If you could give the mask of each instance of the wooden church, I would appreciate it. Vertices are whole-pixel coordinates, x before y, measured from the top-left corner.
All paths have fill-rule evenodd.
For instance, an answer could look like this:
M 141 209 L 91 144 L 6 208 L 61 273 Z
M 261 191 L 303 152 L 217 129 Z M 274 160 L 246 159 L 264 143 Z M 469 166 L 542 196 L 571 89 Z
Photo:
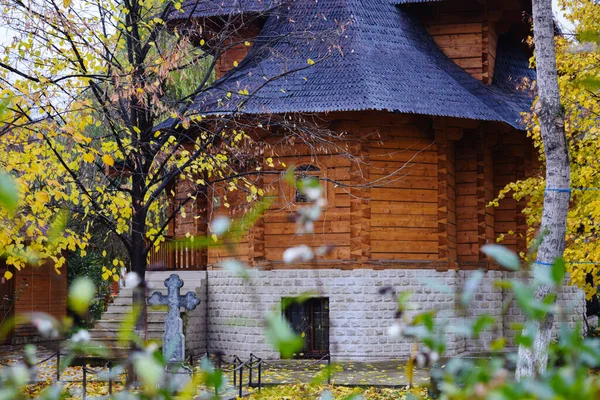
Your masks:
M 410 341 L 386 335 L 394 320 L 395 300 L 380 294 L 385 286 L 413 293 L 412 300 L 420 310 L 435 309 L 441 326 L 483 313 L 494 315 L 499 322 L 475 341 L 449 333 L 449 353 L 481 349 L 491 340 L 502 335 L 513 337 L 511 325 L 524 319 L 515 308 L 501 315 L 505 293 L 493 287 L 493 280 L 508 275 L 487 260 L 479 249 L 504 234 L 503 244 L 519 252 L 525 249 L 526 220 L 521 212 L 524 202 L 504 197 L 496 208 L 487 206 L 506 184 L 541 172 L 538 154 L 526 134 L 522 114 L 529 111 L 535 95 L 529 90 L 536 74 L 528 64 L 533 52 L 526 40 L 531 33 L 531 3 L 523 0 L 187 0 L 181 11 L 171 13 L 169 24 L 184 28 L 208 49 L 225 24 L 235 24 L 235 35 L 217 61 L 217 80 L 210 90 L 194 99 L 193 112 L 206 118 L 302 118 L 318 128 L 339 134 L 344 144 L 333 148 L 310 141 L 291 143 L 283 140 L 276 126 L 260 125 L 254 134 L 270 145 L 256 162 L 264 173 L 254 181 L 275 201 L 232 252 L 221 246 L 201 251 L 181 248 L 152 255 L 151 263 L 201 278 L 205 287 L 206 324 L 202 333 L 208 350 L 240 355 L 252 352 L 268 358 L 277 356 L 264 338 L 262 322 L 263 313 L 304 292 L 315 293 L 310 300 L 286 309 L 283 314 L 306 339 L 303 357 L 318 357 L 326 354 L 345 359 L 377 359 L 410 355 Z M 292 215 L 307 200 L 281 178 L 284 170 L 294 164 L 298 176 L 314 176 L 323 182 L 327 206 L 310 234 L 298 235 Z M 174 222 L 171 231 L 175 239 L 188 233 L 205 234 L 212 215 L 230 214 L 242 200 L 217 187 Z M 283 250 L 301 244 L 332 247 L 332 251 L 312 262 L 292 265 L 282 262 Z M 476 268 L 486 271 L 485 279 L 475 295 L 472 308 L 461 314 L 456 307 L 457 296 L 465 281 Z M 232 255 L 254 267 L 250 284 L 219 267 L 219 262 Z M 584 298 L 578 290 L 567 287 L 558 300 L 575 304 L 571 323 L 583 314 Z M 186 195 L 186 185 L 179 185 L 175 196 Z

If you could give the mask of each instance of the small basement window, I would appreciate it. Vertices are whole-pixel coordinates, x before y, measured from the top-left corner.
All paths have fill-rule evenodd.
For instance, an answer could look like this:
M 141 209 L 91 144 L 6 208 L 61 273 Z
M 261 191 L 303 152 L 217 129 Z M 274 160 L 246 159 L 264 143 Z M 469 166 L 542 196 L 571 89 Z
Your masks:
M 304 165 L 297 167 L 295 171 L 297 175 L 296 178 L 298 182 L 306 178 L 314 177 L 318 178 L 320 170 L 319 168 L 313 165 L 307 164 L 309 165 Z M 305 194 L 297 187 L 295 195 L 295 203 L 306 203 L 310 201 Z
M 283 298 L 282 303 L 287 306 L 284 311 L 284 315 L 294 331 L 302 336 L 304 340 L 304 347 L 299 353 L 295 355 L 295 358 L 321 358 L 329 353 L 329 298 L 312 298 L 302 302 L 297 302 L 292 298 Z

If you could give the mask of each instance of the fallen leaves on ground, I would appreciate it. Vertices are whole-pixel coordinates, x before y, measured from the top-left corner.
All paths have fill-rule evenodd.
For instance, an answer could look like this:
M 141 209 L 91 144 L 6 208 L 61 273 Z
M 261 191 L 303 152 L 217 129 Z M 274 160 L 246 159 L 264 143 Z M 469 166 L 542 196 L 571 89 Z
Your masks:
M 428 399 L 426 388 L 415 388 L 411 389 L 403 388 L 384 388 L 370 387 L 366 388 L 356 387 L 334 386 L 320 386 L 301 384 L 299 385 L 284 385 L 265 388 L 258 392 L 254 392 L 248 399 L 261 400 L 287 400 L 316 399 L 320 397 L 324 392 L 329 391 L 334 399 L 344 399 L 355 395 L 359 395 L 366 400 L 404 400 L 409 393 L 419 399 Z

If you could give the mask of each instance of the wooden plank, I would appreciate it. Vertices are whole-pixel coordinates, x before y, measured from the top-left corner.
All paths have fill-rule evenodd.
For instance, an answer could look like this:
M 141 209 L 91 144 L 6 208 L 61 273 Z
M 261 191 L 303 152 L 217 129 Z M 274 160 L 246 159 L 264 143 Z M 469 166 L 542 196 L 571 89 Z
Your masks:
M 432 138 L 422 136 L 416 137 L 409 137 L 398 136 L 391 138 L 383 138 L 370 144 L 371 149 L 379 149 L 381 148 L 398 150 L 401 149 L 418 150 L 433 151 L 437 151 L 435 140 Z
M 371 245 L 372 253 L 403 253 L 424 254 L 422 253 L 431 254 L 438 254 L 438 242 L 434 241 L 430 242 L 424 241 L 417 242 L 413 241 L 374 241 Z
M 409 189 L 437 189 L 437 179 L 433 177 L 408 176 L 400 174 L 391 175 L 379 175 L 371 174 L 370 177 L 372 187 L 402 188 Z
M 481 58 L 479 57 L 469 57 L 465 58 L 453 58 L 453 61 L 459 66 L 464 69 L 472 69 L 481 68 L 482 62 Z
M 370 158 L 374 161 L 387 161 L 419 163 L 427 163 L 432 164 L 436 162 L 436 153 L 432 151 L 408 150 L 402 149 L 398 150 L 382 148 L 370 148 Z
M 451 46 L 476 46 L 481 48 L 482 40 L 482 36 L 480 31 L 475 33 L 467 33 L 445 34 L 441 34 L 433 36 L 434 41 L 441 47 L 443 48 Z
M 320 220 L 315 223 L 314 230 L 315 234 L 336 233 L 350 233 L 350 220 L 342 221 L 326 221 Z M 265 235 L 283 235 L 296 234 L 298 226 L 295 222 L 272 222 L 265 225 L 264 232 Z
M 400 253 L 372 252 L 372 260 L 405 260 L 409 261 L 416 260 L 424 260 L 433 261 L 437 260 L 438 255 L 435 253 L 428 254 L 424 253 Z M 386 264 L 388 263 L 384 264 L 384 268 L 392 268 L 392 265 Z M 431 269 L 431 266 L 427 267 Z
M 350 247 L 335 247 L 328 255 L 324 257 L 320 257 L 321 259 L 350 260 Z M 282 255 L 286 248 L 268 248 L 265 250 L 266 258 L 267 260 L 280 261 L 282 260 Z
M 371 220 L 371 227 L 401 227 L 430 228 L 437 227 L 438 215 L 394 215 L 396 216 L 385 214 L 373 214 Z
M 383 201 L 379 201 L 373 200 L 371 203 L 371 210 L 373 214 L 384 214 L 407 215 L 432 215 L 437 216 L 437 203 L 423 203 L 405 202 Z
M 396 174 L 400 174 L 410 176 L 420 176 L 437 177 L 437 165 L 433 164 L 404 163 L 392 161 L 381 161 L 371 160 L 370 165 L 370 170 L 371 174 L 379 174 L 383 175 Z
M 413 189 L 378 188 L 373 188 L 371 192 L 373 200 L 384 200 L 407 201 L 414 201 L 428 203 L 436 202 L 437 191 L 433 190 Z
M 342 233 L 340 234 L 315 234 L 293 235 L 265 235 L 265 248 L 287 248 L 302 244 L 306 244 L 312 246 L 318 246 L 328 244 L 340 246 L 349 246 L 350 237 L 350 233 Z
M 373 240 L 380 241 L 408 241 L 408 240 L 421 242 L 422 241 L 433 241 L 437 240 L 437 228 L 410 228 L 404 227 L 400 228 L 382 227 L 371 227 L 371 236 Z
M 482 27 L 482 23 L 464 23 L 462 24 L 435 24 L 429 25 L 427 29 L 431 35 L 459 34 L 462 33 L 477 33 L 481 32 Z

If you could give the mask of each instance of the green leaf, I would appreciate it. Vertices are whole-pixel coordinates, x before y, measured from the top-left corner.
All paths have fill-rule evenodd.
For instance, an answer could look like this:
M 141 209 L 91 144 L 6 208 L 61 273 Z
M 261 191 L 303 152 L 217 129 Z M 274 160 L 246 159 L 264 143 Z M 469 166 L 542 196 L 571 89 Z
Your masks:
M 478 317 L 473 325 L 473 333 L 476 339 L 478 337 L 482 330 L 483 330 L 487 327 L 492 325 L 495 321 L 495 320 L 492 316 L 488 315 L 483 315 L 479 317 Z
M 137 355 L 134 360 L 134 366 L 136 374 L 142 383 L 149 395 L 155 393 L 162 378 L 164 371 L 164 367 L 153 355 L 146 352 L 144 352 Z
M 466 282 L 460 299 L 462 306 L 468 306 L 472 299 L 474 293 L 484 276 L 484 272 L 480 270 L 476 270 Z
M 397 302 L 398 310 L 400 311 L 404 311 L 408 309 L 408 307 L 409 301 L 412 295 L 412 292 L 408 292 L 404 291 L 406 292 L 400 292 L 398 295 Z
M 79 315 L 84 315 L 87 313 L 89 305 L 95 294 L 95 287 L 93 283 L 89 278 L 83 277 L 78 277 L 71 285 L 69 292 L 69 296 L 68 300 L 70 308 Z
M 577 79 L 574 81 L 576 85 L 589 90 L 592 91 L 596 91 L 600 89 L 600 78 L 596 77 L 584 77 L 586 78 L 581 78 Z
M 578 41 L 583 43 L 586 42 L 596 43 L 600 44 L 600 32 L 599 32 L 595 30 L 585 30 L 581 32 L 577 35 L 577 37 Z
M 282 298 L 282 310 L 286 310 L 287 308 L 293 304 L 301 304 L 310 299 L 318 296 L 319 294 L 318 292 L 314 291 L 306 291 L 308 292 L 304 292 L 297 296 L 290 297 L 286 297 Z
M 223 269 L 231 273 L 235 276 L 242 278 L 246 280 L 250 278 L 247 265 L 237 260 L 233 259 L 228 259 L 223 261 L 219 264 Z
M 214 388 L 218 392 L 220 392 L 225 382 L 225 380 L 222 371 L 218 369 L 215 369 L 213 365 L 210 360 L 205 356 L 201 361 L 200 367 L 203 375 L 203 380 L 205 384 L 209 387 Z
M 493 340 L 490 344 L 490 350 L 495 351 L 499 351 L 503 349 L 506 345 L 507 341 L 506 338 L 502 337 L 501 337 Z
M 62 236 L 66 228 L 69 218 L 69 211 L 63 210 L 56 215 L 51 223 L 49 232 L 48 237 L 48 243 L 52 244 L 56 243 Z
M 266 335 L 267 339 L 273 346 L 277 350 L 281 353 L 282 358 L 289 358 L 302 349 L 304 342 L 303 338 L 299 335 L 295 333 L 287 321 L 282 316 L 275 312 L 266 315 Z
M 565 263 L 563 259 L 561 258 L 557 258 L 553 264 L 551 268 L 551 275 L 555 286 L 557 286 L 561 285 L 564 279 L 566 272 Z
M 0 205 L 8 211 L 12 213 L 12 212 L 16 211 L 18 200 L 18 191 L 16 183 L 12 176 L 4 172 L 0 172 Z
M 520 269 L 520 265 L 521 265 L 519 257 L 513 252 L 509 250 L 505 247 L 500 245 L 494 244 L 487 244 L 482 247 L 481 251 L 502 266 L 508 269 L 516 271 Z

